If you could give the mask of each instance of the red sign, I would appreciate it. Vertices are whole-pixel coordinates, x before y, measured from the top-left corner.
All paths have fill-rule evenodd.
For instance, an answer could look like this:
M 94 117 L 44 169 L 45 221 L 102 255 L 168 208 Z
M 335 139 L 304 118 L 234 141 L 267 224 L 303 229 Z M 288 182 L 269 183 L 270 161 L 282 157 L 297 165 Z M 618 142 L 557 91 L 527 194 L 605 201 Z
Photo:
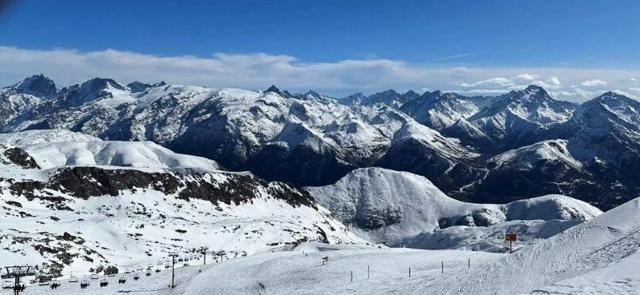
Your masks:
M 517 239 L 517 234 L 511 233 L 507 233 L 505 236 L 505 241 L 516 241 Z

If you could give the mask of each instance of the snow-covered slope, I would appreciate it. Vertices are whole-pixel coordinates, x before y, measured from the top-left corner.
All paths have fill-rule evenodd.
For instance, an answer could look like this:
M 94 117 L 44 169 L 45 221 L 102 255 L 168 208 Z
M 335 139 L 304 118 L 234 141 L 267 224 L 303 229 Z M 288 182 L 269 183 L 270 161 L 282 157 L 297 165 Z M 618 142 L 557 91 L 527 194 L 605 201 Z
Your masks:
M 220 168 L 215 161 L 199 157 L 174 153 L 170 150 L 152 142 L 104 141 L 93 136 L 76 133 L 65 130 L 33 130 L 21 132 L 0 134 L 0 145 L 11 147 L 20 147 L 33 157 L 41 168 L 45 169 L 66 166 L 116 166 L 142 168 L 177 169 L 195 169 L 205 171 L 216 171 Z
M 640 246 L 640 219 L 636 217 L 640 212 L 637 199 L 539 243 L 522 248 L 514 254 L 491 254 L 479 252 L 455 251 L 425 251 L 401 249 L 369 249 L 324 251 L 317 253 L 313 251 L 276 253 L 244 258 L 217 265 L 193 279 L 191 284 L 185 290 L 185 294 L 205 294 L 210 293 L 243 294 L 258 292 L 265 294 L 354 294 L 506 294 L 637 294 L 637 289 L 640 285 L 640 275 L 634 271 L 640 261 L 640 256 L 637 251 Z M 328 257 L 328 263 L 322 264 L 321 257 Z M 209 284 L 215 278 L 220 284 Z
M 322 187 L 305 187 L 319 203 L 328 208 L 342 221 L 364 237 L 392 244 L 408 244 L 407 240 L 419 234 L 458 225 L 465 226 L 487 227 L 508 221 L 523 220 L 587 220 L 601 213 L 601 211 L 581 201 L 559 195 L 553 195 L 519 201 L 503 205 L 476 204 L 462 202 L 448 197 L 424 177 L 406 172 L 395 171 L 379 168 L 364 168 L 355 170 L 340 180 L 336 184 Z M 561 231 L 562 227 L 556 227 L 555 232 Z M 410 244 L 419 245 L 414 239 Z M 501 242 L 495 239 L 492 243 Z M 545 236 L 552 235 L 548 232 Z M 457 245 L 463 247 L 463 243 Z
M 39 265 L 44 276 L 68 275 L 69 271 L 83 273 L 111 266 L 121 268 L 133 265 L 159 263 L 171 252 L 187 253 L 204 246 L 233 255 L 246 255 L 311 240 L 333 243 L 367 243 L 352 234 L 325 209 L 315 204 L 308 195 L 282 183 L 268 183 L 249 174 L 218 171 L 215 162 L 207 159 L 177 154 L 150 142 L 117 142 L 103 141 L 94 137 L 60 130 L 48 131 L 31 131 L 0 135 L 0 249 L 0 260 L 5 263 Z
M 570 294 L 624 294 L 622 286 L 632 284 L 636 286 L 640 285 L 640 276 L 623 267 L 640 263 L 640 257 L 637 252 L 640 246 L 640 218 L 636 218 L 640 212 L 640 204 L 637 199 L 609 211 L 589 221 L 585 222 L 549 239 L 532 246 L 524 248 L 516 254 L 503 257 L 499 260 L 475 267 L 466 272 L 456 274 L 426 283 L 421 288 L 423 293 L 442 294 L 519 294 L 532 292 L 534 294 L 556 294 L 562 290 Z M 587 279 L 591 280 L 584 285 Z

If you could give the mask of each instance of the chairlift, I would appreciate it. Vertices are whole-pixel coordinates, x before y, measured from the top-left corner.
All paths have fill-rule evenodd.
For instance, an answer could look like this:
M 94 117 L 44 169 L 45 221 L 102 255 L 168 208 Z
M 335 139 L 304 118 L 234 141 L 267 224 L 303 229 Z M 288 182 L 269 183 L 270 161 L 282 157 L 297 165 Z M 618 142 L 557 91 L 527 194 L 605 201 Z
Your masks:
M 90 287 L 90 284 L 88 280 L 83 280 L 80 284 L 81 289 L 84 289 L 88 287 L 89 285 Z
M 73 283 L 74 283 L 78 282 L 78 278 L 74 276 L 70 276 L 68 280 L 68 282 Z
M 100 282 L 100 287 L 106 287 L 108 284 L 108 280 L 106 279 L 102 279 Z
M 139 274 L 136 273 L 133 277 L 133 279 L 137 281 L 137 279 L 138 281 L 140 277 Z
M 56 288 L 60 287 L 61 283 L 57 281 L 53 281 L 50 285 L 50 288 L 53 289 L 58 289 Z
M 14 282 L 15 284 L 14 280 L 4 280 L 2 284 L 2 289 L 12 289 L 14 286 Z
M 151 276 L 151 272 L 147 272 L 146 275 L 147 277 Z
M 125 284 L 126 282 L 126 278 L 123 276 L 119 278 L 118 281 L 119 284 Z

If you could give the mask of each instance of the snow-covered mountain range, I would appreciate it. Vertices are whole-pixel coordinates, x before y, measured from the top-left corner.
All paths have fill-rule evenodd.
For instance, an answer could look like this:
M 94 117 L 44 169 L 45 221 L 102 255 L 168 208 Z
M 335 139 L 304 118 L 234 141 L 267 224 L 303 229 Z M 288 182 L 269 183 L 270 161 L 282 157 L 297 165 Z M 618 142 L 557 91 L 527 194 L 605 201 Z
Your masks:
M 449 196 L 465 201 L 505 203 L 519 199 L 549 194 L 561 194 L 579 198 L 603 209 L 609 209 L 640 193 L 636 180 L 640 175 L 640 103 L 612 91 L 580 105 L 553 99 L 542 87 L 533 86 L 494 97 L 470 97 L 437 91 L 420 94 L 413 91 L 402 93 L 390 90 L 371 95 L 355 94 L 343 99 L 327 97 L 312 91 L 302 94 L 294 94 L 273 86 L 264 91 L 256 91 L 135 82 L 124 85 L 110 79 L 96 78 L 83 83 L 58 89 L 54 82 L 41 74 L 4 88 L 0 92 L 0 130 L 6 132 L 40 129 L 67 129 L 108 140 L 152 141 L 173 151 L 212 159 L 228 170 L 249 171 L 268 180 L 284 181 L 299 186 L 314 186 L 332 184 L 352 170 L 363 167 L 379 167 L 412 172 L 426 177 Z

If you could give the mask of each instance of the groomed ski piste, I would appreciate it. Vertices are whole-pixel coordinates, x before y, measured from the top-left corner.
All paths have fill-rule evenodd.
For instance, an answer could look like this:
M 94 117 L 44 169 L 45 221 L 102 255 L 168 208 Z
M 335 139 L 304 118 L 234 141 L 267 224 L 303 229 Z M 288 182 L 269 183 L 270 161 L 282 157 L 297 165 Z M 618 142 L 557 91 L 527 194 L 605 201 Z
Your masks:
M 164 270 L 135 281 L 128 279 L 125 285 L 117 285 L 118 277 L 108 278 L 109 286 L 101 288 L 97 285 L 100 279 L 93 281 L 88 289 L 80 289 L 79 283 L 64 283 L 54 291 L 45 286 L 28 286 L 24 294 L 114 294 L 121 293 L 198 295 L 203 294 L 640 294 L 640 274 L 636 271 L 640 261 L 640 199 L 635 199 L 586 222 L 539 243 L 522 248 L 514 254 L 499 254 L 453 250 L 419 250 L 357 246 L 328 246 L 318 243 L 306 243 L 293 250 L 253 255 L 202 266 L 188 266 L 176 270 L 177 285 L 175 289 L 168 288 L 171 272 Z M 7 289 L 1 294 L 10 294 Z

